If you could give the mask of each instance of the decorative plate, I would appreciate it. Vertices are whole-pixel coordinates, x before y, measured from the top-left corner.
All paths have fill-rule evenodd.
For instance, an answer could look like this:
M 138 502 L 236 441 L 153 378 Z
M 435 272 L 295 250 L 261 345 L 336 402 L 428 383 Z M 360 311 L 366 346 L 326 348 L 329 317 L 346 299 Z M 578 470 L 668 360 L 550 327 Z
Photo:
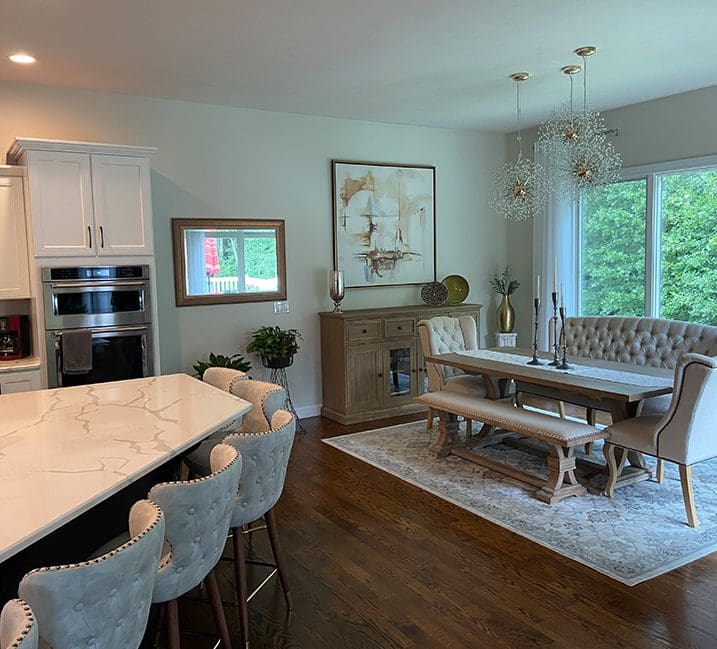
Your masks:
M 446 285 L 440 282 L 430 282 L 422 286 L 421 293 L 421 298 L 427 305 L 434 306 L 438 306 L 444 304 L 447 300 L 449 296 L 449 290 Z
M 469 285 L 466 279 L 459 275 L 449 275 L 442 280 L 442 283 L 448 288 L 448 297 L 447 302 L 450 304 L 457 304 L 463 302 L 468 296 L 470 289 Z

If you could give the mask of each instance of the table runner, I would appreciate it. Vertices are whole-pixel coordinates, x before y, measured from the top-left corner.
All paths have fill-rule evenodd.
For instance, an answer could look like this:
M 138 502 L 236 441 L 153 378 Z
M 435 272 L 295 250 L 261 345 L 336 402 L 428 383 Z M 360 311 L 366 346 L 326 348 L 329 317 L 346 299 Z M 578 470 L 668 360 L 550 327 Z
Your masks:
M 566 375 L 575 375 L 583 377 L 610 381 L 619 383 L 646 387 L 663 386 L 671 386 L 673 382 L 672 378 L 661 377 L 584 365 L 570 361 L 570 370 L 559 370 L 552 366 L 546 365 L 532 366 L 539 370 Z M 489 350 L 467 350 L 454 353 L 461 355 L 517 365 L 525 365 L 532 357 Z

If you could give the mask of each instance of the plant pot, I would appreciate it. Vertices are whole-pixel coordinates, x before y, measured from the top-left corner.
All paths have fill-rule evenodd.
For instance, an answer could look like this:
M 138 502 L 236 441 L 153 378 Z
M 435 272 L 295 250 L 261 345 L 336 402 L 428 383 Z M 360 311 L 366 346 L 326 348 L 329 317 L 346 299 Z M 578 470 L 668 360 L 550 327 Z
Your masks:
M 272 359 L 267 359 L 262 356 L 261 358 L 263 366 L 270 369 L 279 369 L 286 368 L 292 365 L 294 356 L 287 357 L 283 357 Z
M 504 295 L 502 300 L 497 310 L 497 319 L 498 331 L 501 333 L 512 333 L 515 321 L 515 311 L 507 295 Z

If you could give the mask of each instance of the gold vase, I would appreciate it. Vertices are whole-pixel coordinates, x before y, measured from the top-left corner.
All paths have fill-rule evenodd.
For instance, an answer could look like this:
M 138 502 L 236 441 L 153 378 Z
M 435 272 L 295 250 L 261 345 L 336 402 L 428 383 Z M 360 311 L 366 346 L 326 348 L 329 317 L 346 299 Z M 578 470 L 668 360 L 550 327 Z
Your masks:
M 515 317 L 515 312 L 513 307 L 509 300 L 508 296 L 504 295 L 502 300 L 497 310 L 497 319 L 498 331 L 501 333 L 512 333 L 514 327 Z

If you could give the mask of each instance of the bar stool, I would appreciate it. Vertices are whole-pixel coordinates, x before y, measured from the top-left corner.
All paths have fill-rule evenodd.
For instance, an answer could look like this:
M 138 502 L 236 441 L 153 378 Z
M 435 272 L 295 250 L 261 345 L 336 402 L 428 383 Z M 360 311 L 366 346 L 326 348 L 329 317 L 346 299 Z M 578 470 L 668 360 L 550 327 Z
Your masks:
M 242 458 L 233 447 L 218 443 L 211 452 L 210 461 L 212 472 L 209 476 L 185 482 L 169 482 L 156 485 L 149 491 L 149 497 L 161 507 L 166 517 L 165 538 L 166 551 L 157 573 L 152 602 L 165 604 L 165 622 L 167 626 L 169 649 L 180 649 L 177 599 L 204 581 L 215 621 L 225 648 L 231 649 L 231 642 L 213 569 L 219 561 L 225 545 L 242 468 Z
M 273 509 L 282 494 L 288 464 L 296 429 L 296 419 L 289 411 L 278 410 L 271 419 L 271 431 L 228 435 L 223 443 L 232 446 L 240 452 L 244 461 L 244 467 L 235 500 L 231 520 L 237 594 L 239 603 L 242 635 L 245 647 L 249 648 L 248 602 L 277 571 L 287 605 L 290 611 L 292 604 L 283 556 L 281 551 Z M 265 519 L 275 564 L 255 562 L 273 568 L 272 572 L 252 594 L 248 596 L 246 558 L 242 528 L 261 518 Z
M 38 649 L 38 627 L 30 606 L 22 600 L 16 599 L 7 602 L 0 613 L 0 649 Z
M 139 648 L 146 628 L 155 580 L 161 556 L 165 522 L 164 516 L 155 503 L 144 500 L 134 504 L 129 515 L 130 540 L 119 547 L 99 557 L 81 563 L 35 569 L 23 577 L 18 590 L 20 597 L 28 603 L 37 619 L 40 638 L 44 647 L 48 645 L 54 649 L 73 649 L 90 646 L 96 649 Z

